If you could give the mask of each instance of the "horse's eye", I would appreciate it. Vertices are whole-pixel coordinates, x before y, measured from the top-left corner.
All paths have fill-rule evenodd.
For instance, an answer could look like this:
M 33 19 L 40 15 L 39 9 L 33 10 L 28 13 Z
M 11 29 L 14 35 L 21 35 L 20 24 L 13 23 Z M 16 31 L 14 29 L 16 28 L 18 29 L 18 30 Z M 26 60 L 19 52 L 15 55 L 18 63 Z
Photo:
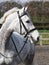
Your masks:
M 30 23 L 30 21 L 26 21 L 26 23 Z

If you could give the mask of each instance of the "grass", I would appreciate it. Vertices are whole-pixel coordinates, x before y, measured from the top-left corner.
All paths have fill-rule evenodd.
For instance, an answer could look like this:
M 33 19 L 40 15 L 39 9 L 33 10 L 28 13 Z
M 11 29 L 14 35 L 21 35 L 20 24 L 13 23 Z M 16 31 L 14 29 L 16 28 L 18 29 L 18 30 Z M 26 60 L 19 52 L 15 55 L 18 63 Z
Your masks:
M 39 30 L 39 33 L 49 33 L 49 30 Z
M 49 22 L 49 15 L 44 15 L 40 16 L 36 15 L 35 16 L 31 16 L 32 21 L 36 23 L 39 22 L 37 23 L 42 22 Z

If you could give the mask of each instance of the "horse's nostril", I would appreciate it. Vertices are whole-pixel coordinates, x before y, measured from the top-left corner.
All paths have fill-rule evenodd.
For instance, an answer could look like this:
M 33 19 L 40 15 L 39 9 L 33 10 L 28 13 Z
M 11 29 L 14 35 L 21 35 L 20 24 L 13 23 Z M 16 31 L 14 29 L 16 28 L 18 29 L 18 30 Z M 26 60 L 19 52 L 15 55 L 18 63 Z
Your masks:
M 39 41 L 39 37 L 38 36 L 37 41 Z

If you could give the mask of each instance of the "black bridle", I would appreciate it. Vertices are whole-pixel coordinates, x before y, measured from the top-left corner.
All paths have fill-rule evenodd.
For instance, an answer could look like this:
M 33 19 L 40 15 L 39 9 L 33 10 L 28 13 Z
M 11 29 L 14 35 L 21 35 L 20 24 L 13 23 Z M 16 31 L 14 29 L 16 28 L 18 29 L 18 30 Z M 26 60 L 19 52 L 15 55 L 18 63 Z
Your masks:
M 28 30 L 25 25 L 22 21 L 21 17 L 27 14 L 28 13 L 26 13 L 21 16 L 19 14 L 19 10 L 18 13 L 17 11 L 20 22 L 20 34 L 22 34 L 22 24 L 24 28 L 26 32 L 26 33 L 24 37 L 25 39 L 27 36 L 27 35 L 35 30 L 36 30 L 36 28 L 32 29 L 29 31 Z
M 22 34 L 22 24 L 26 32 L 25 36 L 23 37 L 26 38 L 26 41 L 24 41 L 24 44 L 23 47 L 20 49 L 20 51 L 18 52 L 15 42 L 14 42 L 13 37 L 11 36 L 11 40 L 12 40 L 13 44 L 17 53 L 16 57 L 19 56 L 20 59 L 23 62 L 22 58 L 20 57 L 20 54 L 26 44 L 28 39 L 27 35 L 37 29 L 36 28 L 32 29 L 29 32 L 24 23 L 22 22 L 21 17 L 27 14 L 26 12 L 22 16 L 19 15 L 19 11 L 17 13 L 18 13 L 18 16 L 20 21 L 20 34 Z M 3 57 L 5 57 L 5 58 L 12 58 L 12 57 L 8 57 L 1 53 L 0 53 Z M 27 38 L 26 37 L 27 37 Z

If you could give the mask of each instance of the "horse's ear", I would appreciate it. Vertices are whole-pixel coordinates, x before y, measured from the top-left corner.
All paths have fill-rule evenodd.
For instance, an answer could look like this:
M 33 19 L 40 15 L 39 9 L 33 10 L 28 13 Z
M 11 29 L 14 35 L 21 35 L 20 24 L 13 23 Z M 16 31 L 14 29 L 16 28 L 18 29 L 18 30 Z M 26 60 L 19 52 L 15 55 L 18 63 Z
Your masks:
M 28 7 L 25 7 L 25 11 L 27 11 Z
M 23 7 L 22 10 L 23 12 L 25 9 L 25 7 Z
M 28 7 L 24 7 L 22 8 L 23 12 L 26 11 L 27 11 Z
M 24 11 L 24 7 L 19 10 L 19 14 L 20 16 L 23 15 Z
M 25 8 L 24 6 L 21 10 L 21 12 L 23 12 L 24 14 Z

